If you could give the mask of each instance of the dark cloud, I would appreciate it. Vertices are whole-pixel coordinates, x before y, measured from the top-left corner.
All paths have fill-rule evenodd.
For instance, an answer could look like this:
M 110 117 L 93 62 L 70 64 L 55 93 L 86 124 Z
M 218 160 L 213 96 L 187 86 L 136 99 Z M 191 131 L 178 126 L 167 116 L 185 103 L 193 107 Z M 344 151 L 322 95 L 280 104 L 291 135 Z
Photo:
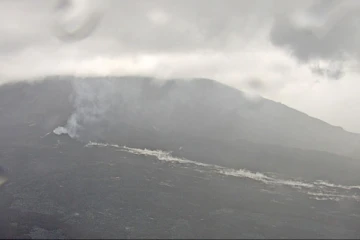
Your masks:
M 293 56 L 297 58 L 299 62 L 306 63 L 317 59 L 332 61 L 355 59 L 360 60 L 360 26 L 359 22 L 360 2 L 356 8 L 356 4 L 345 6 L 340 1 L 317 1 L 307 9 L 282 15 L 276 17 L 270 34 L 270 40 L 276 46 L 284 48 L 290 51 Z M 339 78 L 344 75 L 344 70 L 326 70 L 328 76 L 332 78 Z M 302 21 L 308 21 L 308 26 L 296 24 L 294 18 L 300 16 L 295 14 L 302 14 Z M 314 72 L 323 76 L 323 71 L 315 68 Z
M 357 87 L 357 71 L 348 63 L 349 59 L 356 60 L 353 66 L 360 66 L 359 33 L 358 8 L 354 7 L 349 12 L 323 28 L 319 27 L 319 22 L 332 14 L 337 1 L 328 1 L 306 0 L 300 1 L 278 0 L 170 0 L 82 0 L 85 4 L 98 6 L 104 9 L 104 16 L 92 30 L 81 35 L 81 41 L 63 41 L 57 37 L 54 27 L 57 16 L 56 11 L 61 11 L 69 7 L 70 0 L 0 0 L 0 83 L 55 74 L 95 75 L 149 75 L 161 78 L 174 77 L 203 77 L 215 79 L 229 85 L 239 88 L 250 89 L 274 100 L 282 102 L 325 120 L 334 120 L 336 124 L 343 123 L 358 129 L 358 121 L 353 112 L 360 112 L 345 106 L 344 101 L 359 102 Z M 292 20 L 304 10 L 301 21 L 315 24 L 315 28 L 298 25 Z M 339 79 L 346 74 L 346 81 L 320 81 L 314 84 L 320 78 Z M 348 0 L 343 2 L 357 4 L 358 0 Z M 318 67 L 312 65 L 316 61 L 322 62 Z M 257 77 L 247 81 L 251 75 Z
M 248 78 L 247 83 L 248 85 L 251 89 L 260 91 L 265 89 L 266 87 L 265 83 L 264 82 L 264 81 L 259 78 L 254 77 L 249 79 Z
M 311 71 L 315 74 L 320 76 L 325 77 L 331 80 L 338 80 L 342 78 L 345 74 L 343 66 L 341 63 L 332 63 L 334 64 L 330 64 L 327 66 L 322 66 L 317 65 L 310 67 Z

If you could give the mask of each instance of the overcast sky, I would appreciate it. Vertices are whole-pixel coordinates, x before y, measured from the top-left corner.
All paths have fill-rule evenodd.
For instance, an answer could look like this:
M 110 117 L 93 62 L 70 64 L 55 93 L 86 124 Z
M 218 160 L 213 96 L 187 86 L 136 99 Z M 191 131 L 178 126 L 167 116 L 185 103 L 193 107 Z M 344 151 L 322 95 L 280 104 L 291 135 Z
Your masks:
M 101 17 L 93 31 L 89 36 L 78 41 L 65 41 L 59 37 L 59 22 L 61 10 L 66 12 L 66 1 L 42 0 L 0 0 L 0 79 L 1 83 L 23 79 L 54 74 L 107 75 L 144 74 L 161 78 L 174 77 L 207 77 L 249 92 L 254 92 L 351 131 L 360 132 L 360 83 L 359 79 L 360 65 L 360 4 L 359 0 L 348 1 L 316 0 L 310 1 L 268 0 L 215 0 L 147 0 L 79 1 L 77 18 L 72 18 L 62 26 L 64 30 L 75 26 L 93 13 L 101 13 Z

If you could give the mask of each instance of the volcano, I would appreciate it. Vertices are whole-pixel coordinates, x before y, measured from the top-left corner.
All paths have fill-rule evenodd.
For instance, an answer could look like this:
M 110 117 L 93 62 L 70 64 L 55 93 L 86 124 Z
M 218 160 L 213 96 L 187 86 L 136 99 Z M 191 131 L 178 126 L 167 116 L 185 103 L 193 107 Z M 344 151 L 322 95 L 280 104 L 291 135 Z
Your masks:
M 7 238 L 126 238 L 157 237 L 161 238 L 276 237 L 358 237 L 360 187 L 359 134 L 349 132 L 286 106 L 264 98 L 250 99 L 243 92 L 209 79 L 176 79 L 162 80 L 137 76 L 115 77 L 93 77 L 53 76 L 40 80 L 14 83 L 0 86 L 0 165 L 7 182 L 0 186 L 0 237 Z

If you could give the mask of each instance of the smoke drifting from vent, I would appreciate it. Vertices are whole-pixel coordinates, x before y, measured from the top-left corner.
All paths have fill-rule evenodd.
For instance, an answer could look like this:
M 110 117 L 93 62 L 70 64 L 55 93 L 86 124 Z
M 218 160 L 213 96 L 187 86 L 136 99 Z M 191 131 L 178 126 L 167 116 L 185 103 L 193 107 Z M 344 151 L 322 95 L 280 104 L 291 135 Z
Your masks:
M 79 133 L 83 128 L 84 125 L 90 125 L 95 124 L 102 121 L 103 123 L 106 119 L 106 116 L 112 105 L 112 101 L 115 101 L 114 93 L 115 89 L 113 84 L 110 80 L 103 79 L 100 81 L 96 81 L 76 80 L 72 82 L 74 90 L 75 95 L 73 97 L 74 106 L 75 110 L 68 120 L 66 125 L 56 128 L 53 132 L 59 135 L 63 134 L 67 134 L 73 138 L 79 138 Z

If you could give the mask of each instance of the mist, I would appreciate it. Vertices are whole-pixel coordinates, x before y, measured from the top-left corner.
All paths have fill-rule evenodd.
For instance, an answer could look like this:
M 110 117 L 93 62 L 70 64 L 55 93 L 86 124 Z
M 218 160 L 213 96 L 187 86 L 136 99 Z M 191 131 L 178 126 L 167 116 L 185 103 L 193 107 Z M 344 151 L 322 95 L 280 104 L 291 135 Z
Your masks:
M 195 5 L 189 1 L 169 5 L 166 1 L 141 1 L 129 2 L 105 1 L 101 4 L 94 1 L 37 1 L 35 5 L 22 1 L 3 1 L 2 23 L 0 33 L 4 36 L 0 44 L 1 60 L 0 82 L 30 81 L 52 75 L 66 75 L 87 77 L 96 76 L 100 77 L 113 76 L 141 75 L 160 79 L 179 78 L 207 78 L 215 80 L 253 95 L 259 95 L 284 104 L 330 123 L 354 132 L 360 132 L 356 114 L 360 102 L 356 89 L 358 82 L 357 57 L 358 47 L 354 14 L 358 11 L 356 2 L 343 4 L 308 1 L 292 4 L 279 0 L 261 4 L 244 1 L 230 1 L 228 5 L 223 5 L 220 1 L 200 2 Z M 257 78 L 264 83 L 262 88 L 252 88 L 248 83 L 249 79 Z M 345 106 L 345 102 L 352 102 L 352 106 Z M 346 40 L 341 36 L 351 36 Z M 298 36 L 293 38 L 288 35 Z
M 329 238 L 355 238 L 359 237 L 360 211 L 360 140 L 358 80 L 359 56 L 357 14 L 360 9 L 356 1 L 307 1 L 290 3 L 282 0 L 260 1 L 168 1 L 158 0 L 108 1 L 58 0 L 4 1 L 0 3 L 0 238 L 58 239 L 103 238 Z

